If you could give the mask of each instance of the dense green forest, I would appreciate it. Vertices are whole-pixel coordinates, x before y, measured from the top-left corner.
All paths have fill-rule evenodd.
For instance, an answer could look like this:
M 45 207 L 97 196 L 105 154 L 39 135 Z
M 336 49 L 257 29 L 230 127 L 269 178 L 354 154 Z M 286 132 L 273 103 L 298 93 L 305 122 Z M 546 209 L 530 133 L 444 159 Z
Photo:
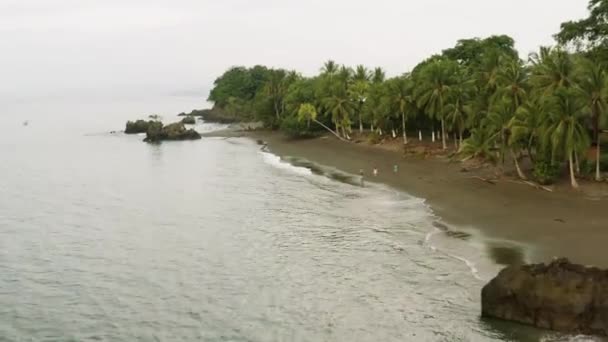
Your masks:
M 506 35 L 461 40 L 454 46 L 421 62 L 410 71 L 396 77 L 387 78 L 382 68 L 350 67 L 328 60 L 315 77 L 305 77 L 298 72 L 261 66 L 231 68 L 216 80 L 209 97 L 216 109 L 230 116 L 243 120 L 255 119 L 295 137 L 312 136 L 326 130 L 343 140 L 350 140 L 352 135 L 364 133 L 371 139 L 398 135 L 407 146 L 409 134 L 415 134 L 416 140 L 422 132 L 445 149 L 455 148 L 461 158 L 478 158 L 497 163 L 513 162 L 519 176 L 524 179 L 528 176 L 520 166 L 522 160 L 533 166 L 533 177 L 543 183 L 550 183 L 565 169 L 569 173 L 572 186 L 578 188 L 577 175 L 590 173 L 599 182 L 608 162 L 608 155 L 601 155 L 601 132 L 607 118 L 608 82 L 608 0 L 590 0 L 588 19 L 563 23 L 554 47 L 543 47 L 523 59 L 514 48 L 514 40 Z

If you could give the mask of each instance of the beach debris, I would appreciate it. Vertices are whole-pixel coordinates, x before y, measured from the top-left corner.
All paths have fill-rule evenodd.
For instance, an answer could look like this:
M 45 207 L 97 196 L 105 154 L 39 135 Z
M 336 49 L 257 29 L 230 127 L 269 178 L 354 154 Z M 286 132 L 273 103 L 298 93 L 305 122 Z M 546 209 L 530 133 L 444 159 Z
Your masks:
M 510 180 L 508 181 L 512 183 L 528 185 L 535 188 L 539 190 L 543 190 L 548 192 L 552 192 L 554 191 L 553 189 L 546 186 L 543 186 L 539 184 L 535 183 L 531 181 L 522 181 Z
M 497 183 L 498 182 L 494 179 L 491 179 L 485 178 L 478 176 L 473 176 L 468 178 L 473 179 L 475 179 L 488 183 L 492 185 L 496 185 Z
M 518 265 L 510 266 L 504 269 L 482 289 L 481 296 L 482 316 L 506 320 L 534 326 L 545 329 L 575 333 L 603 335 L 608 335 L 608 316 L 604 313 L 608 312 L 608 270 L 574 264 L 565 258 L 553 260 L 550 264 Z

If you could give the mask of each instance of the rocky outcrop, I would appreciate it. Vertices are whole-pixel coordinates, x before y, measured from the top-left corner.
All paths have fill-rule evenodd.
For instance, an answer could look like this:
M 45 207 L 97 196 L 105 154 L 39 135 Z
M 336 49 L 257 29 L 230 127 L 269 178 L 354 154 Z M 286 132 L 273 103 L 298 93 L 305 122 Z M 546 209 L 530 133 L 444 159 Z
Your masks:
M 185 116 L 181 121 L 182 123 L 187 124 L 195 124 L 196 122 L 196 121 L 195 117 L 191 116 Z
M 128 121 L 126 124 L 125 132 L 126 134 L 130 134 L 147 133 L 149 126 L 158 122 L 152 120 L 148 121 L 142 120 L 139 120 L 135 121 Z
M 200 134 L 196 131 L 192 129 L 187 129 L 182 122 L 173 123 L 165 126 L 164 127 L 162 123 L 158 122 L 153 125 L 151 125 L 146 133 L 146 137 L 143 141 L 150 142 L 159 142 L 165 140 L 192 140 L 201 139 Z
M 482 316 L 502 319 L 559 331 L 603 335 L 608 335 L 608 271 L 583 266 L 570 263 L 567 259 L 558 259 L 549 264 L 511 266 L 503 270 L 489 283 L 482 289 Z

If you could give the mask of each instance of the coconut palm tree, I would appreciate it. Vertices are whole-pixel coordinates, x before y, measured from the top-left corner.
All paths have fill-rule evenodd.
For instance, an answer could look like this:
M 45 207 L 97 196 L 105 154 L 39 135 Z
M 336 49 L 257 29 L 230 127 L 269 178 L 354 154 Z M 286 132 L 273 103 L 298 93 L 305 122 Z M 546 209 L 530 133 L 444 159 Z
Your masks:
M 527 95 L 528 81 L 528 74 L 521 61 L 517 59 L 511 59 L 500 66 L 497 76 L 497 85 L 496 96 L 509 99 L 512 105 L 512 108 L 515 110 L 524 102 Z
M 542 47 L 539 54 L 531 54 L 530 59 L 532 66 L 532 73 L 530 79 L 531 83 L 540 95 L 551 95 L 560 88 L 567 88 L 573 85 L 574 65 L 572 58 L 569 53 L 559 48 L 550 48 Z
M 352 100 L 356 105 L 356 111 L 358 116 L 359 126 L 359 132 L 363 134 L 363 124 L 362 117 L 363 107 L 368 95 L 369 89 L 369 85 L 368 81 L 364 80 L 355 80 L 351 85 L 349 91 Z
M 448 124 L 454 132 L 455 145 L 457 149 L 462 145 L 463 139 L 463 133 L 466 128 L 467 121 L 469 121 L 471 117 L 473 107 L 472 100 L 473 95 L 476 89 L 474 85 L 474 81 L 471 76 L 469 67 L 459 66 L 459 72 L 457 73 L 455 85 L 451 87 L 448 98 L 448 102 L 445 108 L 445 116 Z
M 324 99 L 324 106 L 330 115 L 338 133 L 342 130 L 342 136 L 347 139 L 350 139 L 348 132 L 350 132 L 351 118 L 350 120 L 351 115 L 354 111 L 354 105 L 351 99 L 344 93 L 337 93 Z
M 409 116 L 411 116 L 417 110 L 416 103 L 413 93 L 413 86 L 412 81 L 408 74 L 400 77 L 394 78 L 388 81 L 387 86 L 387 92 L 388 100 L 391 105 L 398 113 L 402 122 L 402 132 L 404 145 L 408 144 L 406 129 L 406 122 Z
M 463 156 L 465 160 L 472 158 L 481 158 L 493 161 L 495 160 L 495 156 L 492 151 L 494 142 L 493 136 L 488 129 L 482 126 L 475 128 L 471 131 L 471 136 L 463 141 L 459 153 Z
M 593 141 L 596 146 L 596 170 L 595 179 L 601 182 L 600 163 L 601 150 L 599 135 L 600 118 L 605 116 L 608 104 L 608 75 L 603 65 L 594 62 L 588 59 L 584 58 L 580 60 L 580 70 L 577 76 L 577 88 L 580 92 L 580 95 L 587 105 L 588 110 L 591 112 L 593 127 Z
M 419 84 L 417 84 L 417 92 L 418 106 L 424 109 L 431 118 L 440 120 L 442 132 L 442 141 L 443 149 L 447 149 L 445 123 L 445 107 L 451 88 L 456 82 L 457 64 L 449 60 L 438 59 L 431 62 L 423 67 L 420 73 Z
M 310 103 L 304 103 L 300 105 L 297 116 L 299 121 L 307 121 L 307 126 L 309 127 L 311 121 L 318 124 L 341 140 L 344 140 L 339 134 L 338 132 L 334 131 L 321 122 L 317 120 L 318 113 L 314 105 Z
M 356 67 L 353 75 L 353 79 L 355 82 L 360 81 L 366 81 L 366 82 L 370 81 L 371 77 L 371 72 L 363 65 L 357 65 Z
M 384 82 L 386 77 L 385 71 L 381 68 L 379 67 L 377 67 L 373 70 L 371 78 L 372 83 L 376 84 Z
M 543 140 L 546 145 L 551 147 L 552 157 L 566 157 L 568 162 L 572 188 L 578 188 L 579 186 L 575 176 L 574 160 L 576 154 L 584 151 L 590 145 L 589 136 L 583 124 L 583 120 L 586 114 L 586 105 L 573 90 L 563 88 L 557 90 L 550 102 L 549 114 L 545 124 Z
M 509 141 L 510 132 L 509 127 L 510 122 L 515 113 L 509 100 L 503 99 L 503 100 L 494 104 L 491 109 L 486 119 L 486 127 L 490 130 L 499 146 L 499 155 L 504 166 L 505 157 Z
M 532 162 L 536 161 L 535 155 L 538 151 L 534 150 L 541 147 L 539 144 L 543 125 L 547 117 L 547 102 L 540 97 L 530 97 L 523 105 L 518 108 L 509 124 L 509 128 L 511 132 L 511 139 L 518 141 L 523 148 L 527 151 L 528 156 Z
M 339 68 L 335 61 L 331 60 L 326 61 L 321 69 L 321 74 L 324 75 L 333 76 L 337 73 Z

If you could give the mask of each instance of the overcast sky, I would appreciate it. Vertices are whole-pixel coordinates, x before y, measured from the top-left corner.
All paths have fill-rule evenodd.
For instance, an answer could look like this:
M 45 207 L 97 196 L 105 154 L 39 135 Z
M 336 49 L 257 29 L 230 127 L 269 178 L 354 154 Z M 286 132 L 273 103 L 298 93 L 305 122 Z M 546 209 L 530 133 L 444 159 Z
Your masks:
M 78 89 L 110 89 L 126 91 L 147 89 L 170 92 L 207 91 L 215 78 L 230 66 L 262 64 L 299 70 L 306 74 L 316 73 L 324 61 L 330 58 L 349 65 L 360 64 L 383 67 L 392 75 L 407 71 L 422 59 L 453 45 L 460 38 L 482 37 L 494 34 L 508 34 L 515 38 L 522 57 L 542 44 L 550 44 L 562 21 L 585 17 L 587 0 L 379 0 L 369 1 L 347 0 L 0 0 L 0 93 L 9 94 L 56 92 Z

